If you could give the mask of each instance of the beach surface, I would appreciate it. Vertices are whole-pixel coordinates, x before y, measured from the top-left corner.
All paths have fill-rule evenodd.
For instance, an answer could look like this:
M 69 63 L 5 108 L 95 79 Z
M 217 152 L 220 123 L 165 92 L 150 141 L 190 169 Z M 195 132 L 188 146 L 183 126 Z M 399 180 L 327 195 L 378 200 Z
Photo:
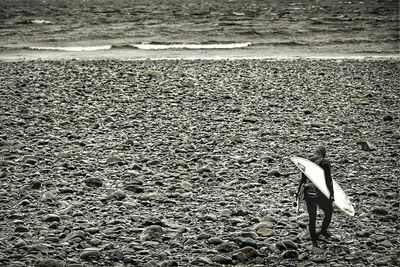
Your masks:
M 399 116 L 399 60 L 391 59 L 374 60 L 324 59 L 242 60 L 158 60 L 128 61 L 106 60 L 76 60 L 0 62 L 0 182 L 0 266 L 175 266 L 315 266 L 399 266 L 399 171 L 398 158 L 400 147 Z M 311 251 L 307 228 L 308 218 L 303 208 L 299 214 L 292 205 L 300 176 L 289 156 L 309 157 L 316 145 L 326 145 L 332 166 L 333 177 L 350 197 L 357 213 L 352 218 L 335 209 L 330 229 L 333 237 L 320 243 L 321 251 Z

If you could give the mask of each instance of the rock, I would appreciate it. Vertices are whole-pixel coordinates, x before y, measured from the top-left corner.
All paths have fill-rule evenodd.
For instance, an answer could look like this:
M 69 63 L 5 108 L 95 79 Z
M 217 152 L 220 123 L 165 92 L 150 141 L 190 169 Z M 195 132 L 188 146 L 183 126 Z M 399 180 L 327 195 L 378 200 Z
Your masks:
M 212 214 L 205 214 L 199 218 L 202 220 L 205 221 L 218 221 L 218 219 L 216 215 Z
M 285 247 L 289 249 L 293 249 L 296 250 L 298 248 L 296 244 L 291 240 L 283 240 L 282 242 L 285 246 Z
M 144 192 L 144 188 L 140 185 L 134 184 L 127 184 L 126 186 L 125 184 L 124 190 L 130 191 L 136 193 L 142 193 Z
M 224 242 L 221 238 L 215 237 L 213 237 L 209 239 L 208 242 L 209 244 L 216 245 L 222 244 Z
M 192 184 L 190 182 L 186 181 L 182 181 L 180 184 L 180 186 L 184 189 L 190 191 L 188 190 L 192 190 Z
M 286 259 L 297 259 L 298 257 L 299 256 L 297 251 L 292 250 L 288 250 L 284 252 L 283 251 L 282 257 Z
M 114 191 L 109 195 L 110 200 L 111 199 L 122 200 L 126 198 L 126 193 L 123 191 L 119 189 L 118 189 Z
M 197 258 L 196 259 L 196 263 L 210 265 L 212 265 L 212 260 L 207 257 L 199 257 Z
M 15 228 L 15 232 L 18 233 L 29 232 L 29 229 L 26 227 L 22 226 L 18 226 Z
M 86 260 L 98 258 L 100 255 L 100 249 L 91 247 L 92 248 L 87 248 L 83 249 L 83 250 L 80 255 L 81 257 L 81 259 Z
M 243 262 L 244 262 L 248 260 L 248 258 L 244 253 L 239 251 L 240 252 L 237 252 L 232 255 L 232 259 L 236 261 Z
M 145 76 L 146 75 L 152 78 L 157 78 L 161 77 L 161 72 L 153 70 L 148 70 L 145 72 Z
M 100 178 L 96 177 L 90 177 L 85 179 L 85 184 L 90 187 L 101 187 L 103 184 L 102 180 Z
M 30 188 L 32 189 L 36 189 L 34 190 L 40 189 L 42 185 L 41 181 L 35 179 L 30 182 Z
M 239 236 L 242 237 L 250 238 L 255 240 L 255 238 L 256 240 L 258 236 L 256 232 L 254 231 L 243 231 L 239 233 Z
M 228 218 L 232 216 L 232 211 L 229 209 L 224 209 L 220 211 L 220 216 L 226 218 Z
M 221 264 L 233 264 L 233 262 L 232 258 L 222 255 L 217 255 L 212 258 L 212 260 L 213 262 Z
M 61 260 L 51 259 L 40 259 L 42 260 L 38 260 L 35 264 L 35 267 L 66 267 L 66 263 L 65 262 Z
M 143 231 L 140 236 L 140 239 L 142 242 L 147 241 L 151 241 L 155 240 L 157 241 L 161 241 L 164 231 L 162 227 L 158 225 L 152 225 L 143 230 Z
M 254 248 L 258 248 L 258 244 L 257 243 L 254 239 L 246 237 L 240 237 L 235 240 L 235 242 L 241 247 L 247 247 L 249 246 Z
M 239 246 L 235 243 L 231 241 L 227 241 L 223 243 L 218 246 L 217 250 L 221 252 L 232 252 L 239 249 Z
M 4 171 L 0 171 L 0 179 L 5 178 L 7 175 L 8 174 Z
M 384 216 L 388 214 L 389 213 L 387 209 L 383 207 L 375 207 L 372 209 L 372 213 L 379 216 Z
M 244 247 L 238 250 L 238 252 L 240 252 L 244 254 L 248 258 L 256 257 L 258 256 L 258 252 L 257 251 L 254 247 L 250 246 L 245 246 L 247 247 Z
M 259 119 L 253 116 L 247 116 L 243 118 L 243 122 L 256 123 L 258 120 Z
M 61 217 L 55 214 L 49 214 L 47 215 L 43 218 L 44 223 L 45 222 L 60 222 L 61 219 L 59 218 Z
M 362 150 L 367 151 L 372 151 L 376 150 L 376 148 L 372 146 L 369 142 L 365 141 L 359 141 L 358 143 L 361 147 Z
M 267 237 L 276 236 L 277 234 L 275 230 L 268 228 L 261 228 L 257 230 L 257 234 L 262 237 Z
M 395 119 L 390 115 L 386 115 L 383 117 L 383 121 L 387 122 L 392 121 Z
M 103 241 L 97 238 L 93 238 L 88 241 L 89 245 L 93 246 L 97 246 L 101 244 L 102 242 Z
M 276 169 L 273 169 L 268 172 L 268 176 L 272 176 L 277 177 L 283 176 L 282 175 L 280 171 Z
M 388 240 L 385 240 L 383 241 L 379 244 L 385 247 L 389 248 L 393 247 L 393 246 L 392 242 Z
M 163 267 L 178 267 L 178 262 L 171 260 L 167 260 L 165 261 L 164 261 L 158 266 Z
M 258 223 L 253 226 L 252 225 L 252 229 L 257 230 L 263 228 L 273 228 L 273 224 L 271 222 L 265 221 L 261 221 L 263 222 Z
M 87 233 L 91 234 L 95 234 L 101 231 L 100 230 L 98 227 L 89 227 L 91 228 L 86 228 L 84 231 Z
M 64 241 L 69 241 L 73 239 L 85 240 L 86 236 L 86 233 L 81 230 L 76 230 L 78 231 L 74 231 L 68 234 L 64 239 Z
M 37 157 L 33 156 L 25 156 L 20 160 L 24 163 L 31 165 L 35 165 L 38 161 Z
M 109 165 L 117 165 L 115 164 L 121 165 L 123 164 L 123 160 L 121 159 L 122 158 L 116 155 L 114 155 L 110 156 L 106 161 L 106 164 Z

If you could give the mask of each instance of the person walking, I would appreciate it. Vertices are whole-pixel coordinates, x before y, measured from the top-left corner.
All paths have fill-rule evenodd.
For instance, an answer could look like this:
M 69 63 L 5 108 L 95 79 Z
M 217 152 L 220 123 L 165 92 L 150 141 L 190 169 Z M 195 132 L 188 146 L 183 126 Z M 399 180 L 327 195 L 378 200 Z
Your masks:
M 304 197 L 306 204 L 309 217 L 309 231 L 311 240 L 313 247 L 318 247 L 317 239 L 322 235 L 329 239 L 330 233 L 328 232 L 328 228 L 332 218 L 333 208 L 332 204 L 334 201 L 334 195 L 332 179 L 331 174 L 331 166 L 330 162 L 326 158 L 326 149 L 322 146 L 318 146 L 314 152 L 314 156 L 311 160 L 318 165 L 324 170 L 325 177 L 325 181 L 331 197 L 327 198 L 303 173 L 298 189 L 297 197 L 300 192 L 302 186 L 304 185 Z M 317 234 L 316 229 L 317 207 L 319 207 L 323 210 L 324 214 L 321 230 Z

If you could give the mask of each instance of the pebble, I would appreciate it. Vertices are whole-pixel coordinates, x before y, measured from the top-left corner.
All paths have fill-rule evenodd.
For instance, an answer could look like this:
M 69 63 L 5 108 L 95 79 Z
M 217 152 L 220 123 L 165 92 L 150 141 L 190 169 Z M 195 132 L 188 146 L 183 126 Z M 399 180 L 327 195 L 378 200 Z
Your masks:
M 44 223 L 45 222 L 60 222 L 61 219 L 60 216 L 59 216 L 55 214 L 49 214 L 47 215 L 43 218 Z
M 100 255 L 100 249 L 92 247 L 88 248 L 83 249 L 80 255 L 80 257 L 84 260 L 88 260 L 98 258 Z
M 164 231 L 162 227 L 158 225 L 152 225 L 143 230 L 143 231 L 140 235 L 140 239 L 142 242 L 147 241 L 152 241 L 154 240 L 161 241 Z
M 103 184 L 102 180 L 100 178 L 96 177 L 90 177 L 85 179 L 85 184 L 90 187 L 101 187 Z
M 387 209 L 383 207 L 375 207 L 372 209 L 372 213 L 379 216 L 384 216 L 388 214 L 389 213 Z
M 212 258 L 212 260 L 213 262 L 221 264 L 233 264 L 233 262 L 232 258 L 229 257 L 224 255 L 217 255 Z
M 284 252 L 283 251 L 282 257 L 286 259 L 297 259 L 299 256 L 297 251 L 293 250 L 288 250 Z
M 52 259 L 40 259 L 42 260 L 38 260 L 35 264 L 35 267 L 66 267 L 67 265 L 64 261 L 60 260 Z
M 217 249 L 219 250 L 217 251 L 224 252 L 232 252 L 238 249 L 239 249 L 238 243 L 237 245 L 235 242 L 230 241 L 226 241 L 226 242 L 220 244 Z

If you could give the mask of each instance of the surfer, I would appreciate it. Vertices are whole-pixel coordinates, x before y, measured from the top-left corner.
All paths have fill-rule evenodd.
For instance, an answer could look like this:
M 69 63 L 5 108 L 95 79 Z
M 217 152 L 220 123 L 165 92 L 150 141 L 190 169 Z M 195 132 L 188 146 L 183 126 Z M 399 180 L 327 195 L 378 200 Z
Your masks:
M 320 166 L 324 171 L 326 183 L 328 189 L 330 193 L 330 197 L 329 199 L 303 174 L 300 182 L 298 191 L 297 195 L 299 194 L 302 186 L 304 185 L 304 198 L 306 202 L 307 209 L 309 217 L 309 228 L 310 236 L 312 243 L 313 247 L 318 247 L 317 240 L 320 235 L 322 235 L 329 239 L 330 235 L 327 230 L 331 221 L 333 210 L 332 204 L 334 200 L 334 196 L 332 179 L 331 174 L 331 166 L 330 162 L 326 158 L 326 149 L 322 146 L 318 146 L 314 154 L 312 161 Z M 322 224 L 321 230 L 317 235 L 316 231 L 316 227 L 317 207 L 318 206 L 323 210 L 324 214 L 324 218 Z

